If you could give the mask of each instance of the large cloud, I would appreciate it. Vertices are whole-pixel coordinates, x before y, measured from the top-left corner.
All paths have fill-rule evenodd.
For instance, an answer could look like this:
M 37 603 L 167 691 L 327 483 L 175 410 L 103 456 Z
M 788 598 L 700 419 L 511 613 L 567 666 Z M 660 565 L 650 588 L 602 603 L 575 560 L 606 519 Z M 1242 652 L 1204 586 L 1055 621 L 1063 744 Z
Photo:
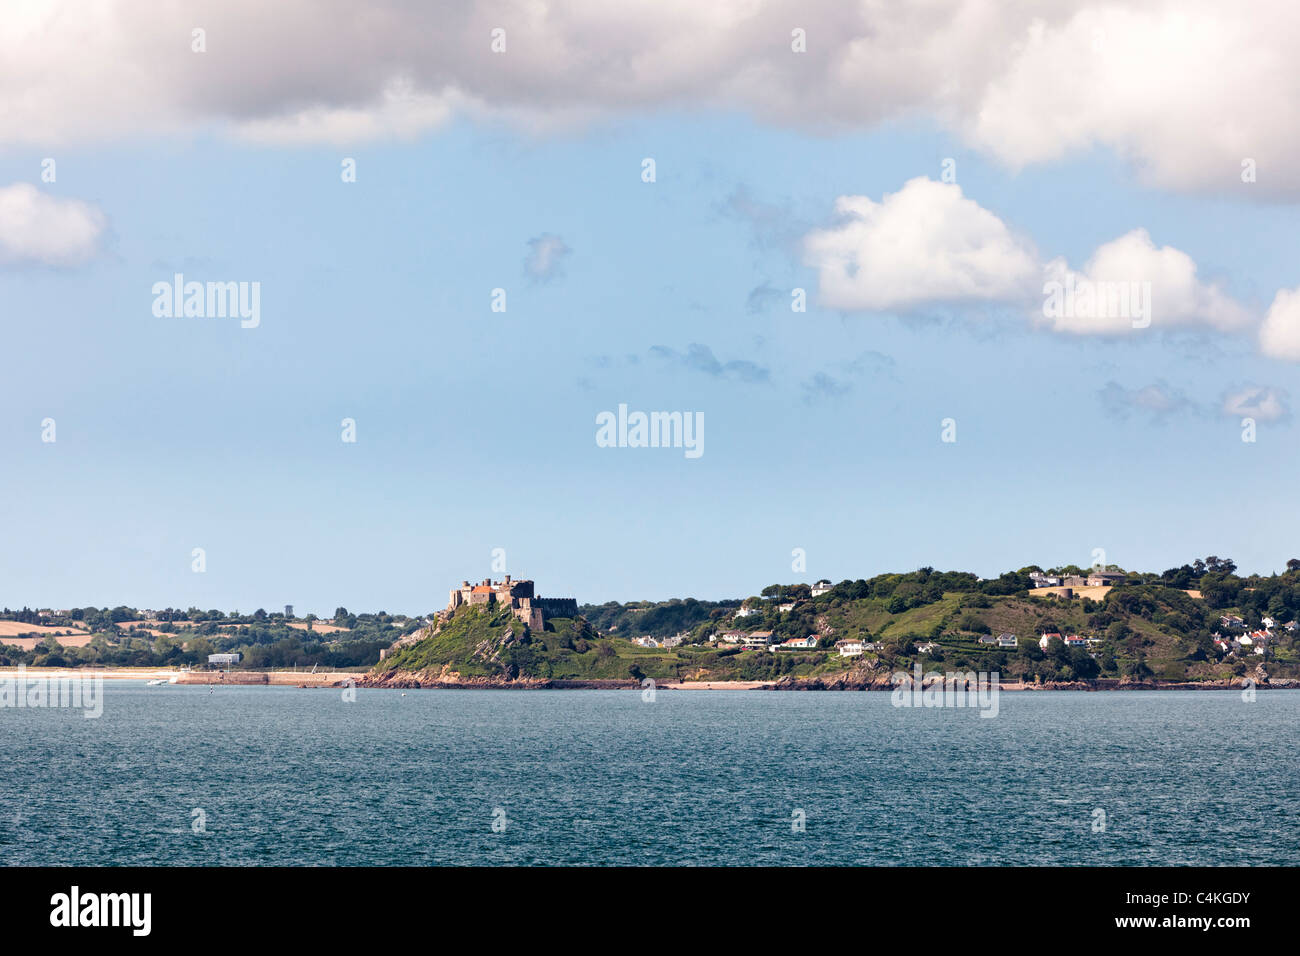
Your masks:
M 98 255 L 105 226 L 105 216 L 95 207 L 80 200 L 54 198 L 25 182 L 0 189 L 0 264 L 21 265 L 76 266 Z
M 831 129 L 859 128 L 904 115 L 936 118 L 1011 165 L 1049 160 L 1102 144 L 1131 159 L 1155 182 L 1176 187 L 1238 188 L 1241 160 L 1259 161 L 1259 190 L 1300 191 L 1300 165 L 1288 161 L 1300 148 L 1300 72 L 1290 66 L 1300 37 L 1300 6 L 1288 0 L 1260 0 L 1244 9 L 1212 0 L 1019 0 L 905 4 L 886 0 L 713 0 L 486 0 L 473 4 L 420 4 L 402 0 L 229 0 L 200 8 L 180 0 L 83 0 L 61 3 L 9 0 L 0 29 L 0 142 L 55 142 L 194 128 L 216 121 L 237 135 L 278 142 L 342 142 L 378 136 L 404 136 L 437 126 L 458 110 L 490 114 L 532 126 L 567 122 L 613 112 L 675 106 L 741 109 L 772 122 Z M 191 30 L 206 29 L 206 53 L 191 52 Z M 791 30 L 806 30 L 806 53 L 791 52 Z M 506 53 L 491 52 L 490 33 L 505 28 Z
M 1249 311 L 1229 297 L 1218 285 L 1201 281 L 1195 261 L 1183 251 L 1167 246 L 1157 248 L 1145 229 L 1137 229 L 1097 248 L 1081 272 L 1070 269 L 1063 259 L 1056 259 L 1045 265 L 1045 289 L 1052 282 L 1062 289 L 1076 289 L 1074 308 L 1056 310 L 1044 317 L 1054 330 L 1082 334 L 1117 334 L 1148 326 L 1165 329 L 1176 326 L 1202 325 L 1224 332 L 1238 331 L 1251 323 Z M 1090 305 L 1083 308 L 1078 291 L 1086 289 L 1092 299 Z M 1122 307 L 1121 296 L 1129 295 L 1128 308 Z
M 1165 330 L 1182 326 L 1198 326 L 1224 332 L 1239 331 L 1252 323 L 1251 314 L 1215 284 L 1203 281 L 1191 256 L 1170 246 L 1157 247 L 1145 229 L 1138 229 L 1098 247 L 1081 270 L 1074 270 L 1061 258 L 1043 264 L 1028 241 L 1018 237 L 998 216 L 963 195 L 959 187 L 918 177 L 878 202 L 862 196 L 841 197 L 836 203 L 837 225 L 809 232 L 804 241 L 804 262 L 818 271 L 820 303 L 829 308 L 870 311 L 905 310 L 928 304 L 996 303 L 1020 310 L 1055 331 L 1079 334 L 1120 335 L 1147 328 Z
M 923 177 L 908 181 L 898 193 L 887 194 L 879 204 L 864 196 L 843 196 L 835 203 L 839 224 L 809 233 L 804 242 L 805 262 L 818 270 L 821 304 L 836 309 L 881 309 L 904 308 L 927 302 L 1016 300 L 1029 294 L 1037 275 L 1036 257 L 1029 245 L 1017 238 L 997 216 L 965 197 L 957 185 L 938 183 Z

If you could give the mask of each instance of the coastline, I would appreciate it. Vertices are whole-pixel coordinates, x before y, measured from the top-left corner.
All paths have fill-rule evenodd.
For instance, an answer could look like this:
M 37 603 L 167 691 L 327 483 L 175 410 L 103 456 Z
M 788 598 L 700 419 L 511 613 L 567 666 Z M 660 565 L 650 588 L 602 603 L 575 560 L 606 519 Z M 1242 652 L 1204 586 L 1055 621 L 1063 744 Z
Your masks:
M 165 680 L 175 685 L 339 687 L 352 680 L 358 688 L 379 689 L 610 690 L 642 690 L 642 682 L 631 679 L 597 679 L 483 678 L 459 679 L 459 675 L 413 672 L 404 675 L 343 672 L 244 671 L 184 671 L 162 668 L 32 668 L 0 667 L 0 680 L 12 678 L 56 679 L 97 676 L 106 680 Z M 784 678 L 774 681 L 674 680 L 654 683 L 655 690 L 707 691 L 856 691 L 893 692 L 894 686 L 888 674 L 856 679 L 842 675 L 829 681 L 818 678 Z M 1240 690 L 1246 686 L 1243 677 L 1225 681 L 1170 681 L 1103 678 L 1087 681 L 1033 683 L 1000 681 L 997 689 L 1004 692 L 1073 691 L 1089 692 L 1195 690 Z M 1287 679 L 1275 681 L 1257 681 L 1252 686 L 1258 690 L 1300 690 L 1300 681 Z

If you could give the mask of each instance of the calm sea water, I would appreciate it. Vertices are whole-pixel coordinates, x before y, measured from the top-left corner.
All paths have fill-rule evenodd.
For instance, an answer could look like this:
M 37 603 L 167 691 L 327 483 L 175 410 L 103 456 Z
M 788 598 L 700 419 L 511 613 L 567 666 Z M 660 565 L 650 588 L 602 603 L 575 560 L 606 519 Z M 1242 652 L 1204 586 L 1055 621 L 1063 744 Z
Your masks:
M 403 864 L 1290 864 L 1300 842 L 1300 692 L 1262 692 L 1249 704 L 1236 692 L 1003 693 L 996 719 L 981 718 L 975 710 L 894 709 L 887 693 L 660 692 L 652 704 L 633 691 L 359 691 L 351 704 L 336 689 L 164 687 L 109 681 L 102 718 L 90 720 L 71 710 L 0 710 L 0 859 L 6 864 Z M 1104 832 L 1093 832 L 1097 809 L 1106 812 Z M 800 810 L 807 828 L 794 832 Z

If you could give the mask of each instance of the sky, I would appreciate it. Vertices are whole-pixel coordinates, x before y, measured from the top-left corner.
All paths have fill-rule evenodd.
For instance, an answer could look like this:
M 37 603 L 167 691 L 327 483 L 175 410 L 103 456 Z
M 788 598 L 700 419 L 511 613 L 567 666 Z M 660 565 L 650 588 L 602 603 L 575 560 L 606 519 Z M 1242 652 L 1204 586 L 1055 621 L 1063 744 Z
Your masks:
M 1024 566 L 1104 563 L 1157 571 L 1214 553 L 1246 571 L 1271 574 L 1297 555 L 1297 372 L 1300 361 L 1300 69 L 1293 64 L 1300 12 L 1281 2 L 1244 17 L 1217 3 L 1175 3 L 482 3 L 435 9 L 415 3 L 17 3 L 0 26 L 0 500 L 7 542 L 0 559 L 0 606 L 110 606 L 431 612 L 463 578 L 532 577 L 540 594 L 588 601 L 746 597 L 770 583 L 855 578 L 928 566 L 994 575 Z M 597 418 L 622 406 L 704 421 L 698 456 L 681 447 L 605 447 Z M 164 314 L 155 286 L 184 282 L 257 284 L 257 317 Z M 1100 314 L 1081 298 L 1054 309 L 1051 289 L 1133 289 L 1121 315 Z

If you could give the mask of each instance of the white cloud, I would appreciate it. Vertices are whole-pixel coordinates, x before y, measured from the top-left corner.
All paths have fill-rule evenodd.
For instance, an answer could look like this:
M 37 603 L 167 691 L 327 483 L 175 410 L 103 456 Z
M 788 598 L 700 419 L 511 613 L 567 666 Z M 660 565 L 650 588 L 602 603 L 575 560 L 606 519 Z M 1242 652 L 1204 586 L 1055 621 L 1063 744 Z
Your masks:
M 1054 23 L 1039 20 L 1028 25 L 1003 71 L 980 92 L 977 108 L 960 123 L 972 143 L 1014 166 L 1057 159 L 1102 145 L 1133 161 L 1147 181 L 1177 188 L 1241 189 L 1242 159 L 1255 159 L 1260 171 L 1255 189 L 1297 189 L 1300 173 L 1292 159 L 1300 145 L 1300 118 L 1291 106 L 1300 95 L 1300 72 L 1292 67 L 1289 53 L 1300 39 L 1300 6 L 1285 0 L 1244 8 L 1211 0 L 1164 0 L 1154 3 L 1078 2 L 1064 19 Z
M 1225 333 L 1240 330 L 1251 323 L 1249 311 L 1225 294 L 1219 285 L 1200 281 L 1196 264 L 1187 253 L 1169 246 L 1156 247 L 1147 231 L 1139 228 L 1098 247 L 1080 272 L 1070 269 L 1063 258 L 1054 259 L 1044 267 L 1044 294 L 1048 283 L 1088 290 L 1094 297 L 1094 308 L 1077 308 L 1044 319 L 1056 331 L 1083 334 L 1122 334 L 1147 326 L 1161 330 L 1179 326 L 1206 326 Z M 1102 296 L 1113 293 L 1116 297 L 1128 291 L 1130 307 L 1101 309 Z M 1143 313 L 1143 303 L 1150 305 Z
M 1288 417 L 1290 412 L 1287 402 L 1288 394 L 1285 390 L 1274 387 L 1247 386 L 1247 387 L 1229 392 L 1223 397 L 1222 411 L 1225 415 L 1236 418 L 1248 417 L 1267 422 L 1274 421 Z
M 1018 237 L 999 217 L 963 195 L 959 187 L 918 177 L 878 202 L 862 196 L 840 197 L 835 208 L 840 221 L 830 227 L 809 232 L 804 239 L 804 262 L 818 271 L 820 303 L 829 308 L 870 311 L 905 310 L 932 303 L 995 303 L 1022 310 L 1036 322 L 1061 333 L 1109 335 L 1128 334 L 1136 330 L 1199 327 L 1230 333 L 1250 326 L 1252 315 L 1217 285 L 1200 279 L 1196 263 L 1183 251 L 1167 246 L 1157 247 L 1145 229 L 1138 229 L 1098 247 L 1081 270 L 1073 270 L 1062 257 L 1042 264 L 1029 240 Z
M 998 217 L 962 195 L 961 187 L 921 178 L 909 180 L 899 192 L 887 195 L 878 203 L 865 196 L 840 196 L 835 207 L 840 221 L 829 228 L 810 232 L 804 239 L 804 261 L 818 271 L 821 304 L 831 308 L 876 310 L 908 307 L 930 302 L 1016 300 L 1030 294 L 1038 272 L 1035 254 L 1026 242 L 1016 237 Z
M 1261 325 L 1259 336 L 1261 349 L 1265 355 L 1285 360 L 1300 361 L 1300 288 L 1279 290 Z
M 421 5 L 399 0 L 278 0 L 227 0 L 196 15 L 188 4 L 84 0 L 73 9 L 37 0 L 8 0 L 0 32 L 0 142 L 46 143 L 198 129 L 214 122 L 234 134 L 271 142 L 337 142 L 413 134 L 436 127 L 458 110 L 532 127 L 665 107 L 739 109 L 771 122 L 823 130 L 856 129 L 903 117 L 937 120 L 1010 165 L 1049 161 L 1104 145 L 1130 160 L 1153 183 L 1175 187 L 1300 192 L 1300 110 L 1300 71 L 1291 67 L 1300 38 L 1300 6 L 1289 0 L 1258 0 L 1247 9 L 1213 0 L 1083 0 L 925 3 L 825 0 L 620 0 L 489 0 L 473 5 Z M 1258 161 L 1259 183 L 1245 188 L 1238 177 L 1242 158 Z M 791 53 L 789 32 L 797 25 L 807 33 L 807 53 Z M 505 28 L 507 52 L 491 53 L 490 31 Z M 206 53 L 191 52 L 191 29 L 206 29 Z
M 98 253 L 105 226 L 105 216 L 95 207 L 82 201 L 52 197 L 26 182 L 0 188 L 0 263 L 14 265 L 74 266 L 91 259 Z

